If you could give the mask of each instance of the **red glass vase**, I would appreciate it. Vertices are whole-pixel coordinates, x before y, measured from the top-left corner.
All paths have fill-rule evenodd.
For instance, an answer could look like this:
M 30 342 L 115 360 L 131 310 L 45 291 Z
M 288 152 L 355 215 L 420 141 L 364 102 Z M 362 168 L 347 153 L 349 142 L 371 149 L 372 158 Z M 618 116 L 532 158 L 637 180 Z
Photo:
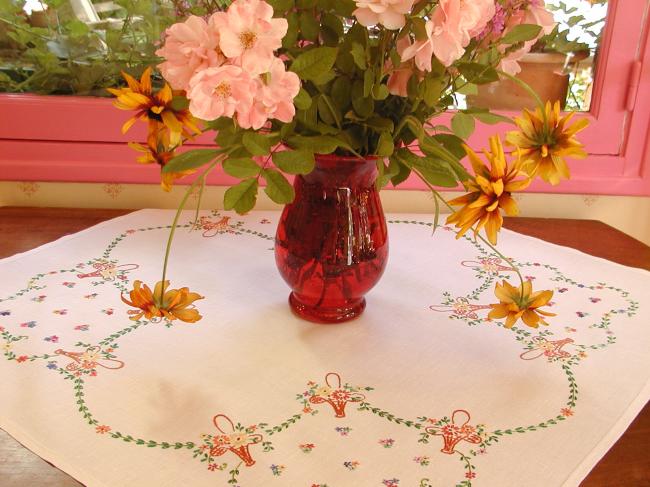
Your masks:
M 307 175 L 295 177 L 295 201 L 284 208 L 277 230 L 275 249 L 276 262 L 281 275 L 293 290 L 288 300 L 295 313 L 308 320 L 320 323 L 337 323 L 352 319 L 362 313 L 365 307 L 365 295 L 379 280 L 386 266 L 388 251 L 387 226 L 375 182 L 377 175 L 376 160 L 328 155 L 317 155 L 314 170 Z

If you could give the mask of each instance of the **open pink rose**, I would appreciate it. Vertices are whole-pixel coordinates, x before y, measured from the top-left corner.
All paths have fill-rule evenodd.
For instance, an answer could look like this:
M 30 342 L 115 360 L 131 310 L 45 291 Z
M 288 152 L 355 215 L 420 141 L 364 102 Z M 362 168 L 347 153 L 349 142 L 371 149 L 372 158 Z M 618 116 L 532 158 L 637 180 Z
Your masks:
M 287 19 L 273 19 L 273 8 L 263 0 L 235 0 L 227 10 L 225 17 L 219 19 L 220 47 L 225 56 L 236 61 L 251 75 L 261 74 L 267 71 L 274 57 L 274 50 L 281 47 L 283 37 L 287 34 L 288 24 Z
M 427 39 L 418 41 L 399 51 L 403 61 L 414 58 L 418 68 L 425 71 L 431 71 L 431 58 L 433 54 L 445 66 L 449 66 L 461 57 L 472 38 L 480 34 L 496 12 L 494 0 L 441 0 L 426 23 Z
M 189 110 L 195 116 L 204 120 L 213 120 L 222 116 L 231 117 L 242 112 L 247 117 L 253 102 L 257 89 L 256 81 L 238 66 L 230 65 L 204 69 L 191 78 L 187 95 L 190 101 Z
M 165 78 L 174 89 L 187 90 L 190 79 L 198 70 L 221 65 L 225 59 L 218 51 L 219 36 L 217 31 L 212 29 L 204 19 L 196 16 L 190 16 L 185 22 L 173 24 L 165 31 L 165 41 L 163 47 L 157 50 L 156 54 L 166 60 L 158 66 Z
M 504 35 L 517 25 L 524 24 L 536 24 L 543 27 L 537 38 L 526 42 L 522 48 L 511 53 L 501 61 L 499 68 L 508 74 L 515 75 L 519 73 L 521 69 L 519 62 L 524 55 L 528 53 L 536 42 L 538 38 L 551 33 L 555 27 L 556 23 L 551 12 L 546 9 L 544 0 L 536 0 L 525 10 L 520 11 L 512 15 L 505 26 Z
M 243 128 L 252 128 L 256 130 L 264 126 L 268 119 L 277 119 L 283 122 L 290 122 L 295 114 L 295 108 L 293 100 L 300 90 L 300 79 L 295 73 L 286 71 L 283 61 L 274 57 L 269 72 L 261 76 L 256 80 L 257 92 L 251 107 L 238 111 L 238 124 Z
M 406 14 L 410 13 L 415 0 L 356 0 L 357 9 L 353 13 L 361 25 L 366 26 L 376 25 L 380 24 L 391 30 L 401 29 L 406 24 Z

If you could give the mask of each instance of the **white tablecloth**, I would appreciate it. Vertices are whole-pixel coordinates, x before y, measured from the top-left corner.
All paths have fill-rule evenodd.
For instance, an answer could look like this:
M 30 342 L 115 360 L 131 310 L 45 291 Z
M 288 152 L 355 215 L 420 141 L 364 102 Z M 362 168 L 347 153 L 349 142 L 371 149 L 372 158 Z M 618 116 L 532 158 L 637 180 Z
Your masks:
M 535 289 L 554 289 L 549 326 L 536 330 L 518 325 L 510 330 L 486 318 L 496 280 L 517 281 L 513 271 L 483 246 L 442 226 L 433 236 L 427 216 L 390 215 L 390 259 L 384 278 L 368 296 L 368 307 L 361 318 L 343 325 L 315 325 L 292 315 L 286 301 L 289 290 L 276 272 L 272 248 L 278 213 L 260 212 L 245 216 L 205 211 L 200 231 L 178 230 L 169 273 L 173 287 L 186 286 L 206 297 L 196 303 L 204 318 L 198 323 L 130 321 L 120 296 L 137 278 L 152 286 L 160 277 L 163 250 L 173 212 L 148 209 L 118 218 L 35 250 L 0 261 L 0 346 L 5 348 L 0 364 L 0 426 L 24 445 L 89 486 L 279 486 L 304 487 L 389 486 L 576 486 L 621 434 L 650 397 L 650 274 L 507 231 L 501 233 L 499 249 L 516 260 Z M 181 220 L 187 226 L 193 217 L 188 213 Z

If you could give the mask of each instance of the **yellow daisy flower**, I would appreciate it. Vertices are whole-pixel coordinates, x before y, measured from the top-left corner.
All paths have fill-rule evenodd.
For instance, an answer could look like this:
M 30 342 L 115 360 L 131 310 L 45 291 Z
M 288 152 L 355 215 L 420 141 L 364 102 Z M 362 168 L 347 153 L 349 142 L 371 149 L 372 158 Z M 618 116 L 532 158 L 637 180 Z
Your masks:
M 191 324 L 203 318 L 194 307 L 193 302 L 204 298 L 198 294 L 192 292 L 186 287 L 167 290 L 170 281 L 156 283 L 153 293 L 147 285 L 143 285 L 141 281 L 135 280 L 133 290 L 129 292 L 130 301 L 121 296 L 122 301 L 128 305 L 139 309 L 140 311 L 132 310 L 128 311 L 131 320 L 137 321 L 143 316 L 149 320 L 163 317 L 171 321 L 177 319 Z M 159 301 L 162 295 L 162 302 Z
M 553 291 L 548 290 L 532 292 L 532 283 L 526 280 L 521 287 L 516 287 L 503 280 L 501 284 L 497 283 L 495 289 L 495 294 L 501 303 L 489 305 L 492 309 L 488 315 L 488 319 L 497 319 L 506 318 L 505 327 L 510 328 L 521 318 L 526 325 L 533 328 L 537 328 L 539 324 L 548 325 L 541 315 L 546 316 L 555 316 L 555 314 L 540 310 L 539 308 L 548 304 L 553 295 Z
M 161 185 L 162 189 L 168 192 L 171 190 L 174 181 L 188 175 L 195 173 L 197 170 L 189 170 L 177 172 L 171 172 L 163 173 L 162 169 L 175 155 L 174 150 L 166 148 L 163 144 L 158 144 L 158 147 L 147 146 L 137 143 L 132 142 L 127 145 L 133 149 L 144 154 L 137 158 L 137 162 L 144 164 L 148 164 L 155 163 L 159 165 L 161 169 Z
M 511 195 L 512 192 L 525 189 L 530 183 L 530 179 L 514 180 L 520 175 L 523 162 L 522 157 L 517 157 L 512 165 L 508 167 L 500 138 L 497 135 L 490 137 L 490 151 L 483 151 L 491 167 L 486 166 L 474 151 L 466 145 L 465 149 L 476 176 L 466 184 L 466 189 L 471 191 L 467 194 L 449 201 L 450 206 L 465 205 L 447 218 L 448 225 L 452 223 L 461 230 L 457 233 L 457 238 L 461 237 L 476 224 L 474 231 L 475 236 L 484 226 L 489 241 L 493 244 L 497 243 L 497 234 L 503 223 L 503 218 L 500 211 L 502 208 L 508 216 L 518 215 L 518 207 Z
M 524 109 L 523 117 L 514 118 L 519 130 L 506 133 L 506 144 L 520 148 L 522 158 L 526 160 L 522 169 L 532 177 L 538 175 L 545 181 L 555 185 L 559 183 L 561 178 L 568 179 L 571 174 L 564 158 L 584 159 L 587 155 L 582 144 L 575 138 L 575 134 L 587 127 L 590 122 L 585 118 L 581 119 L 569 126 L 569 122 L 576 113 L 571 112 L 562 117 L 560 113 L 560 103 L 556 101 L 553 106 L 547 101 L 543 114 L 539 107 L 533 112 Z
M 158 92 L 154 93 L 152 89 L 151 78 L 151 68 L 147 68 L 143 73 L 139 82 L 125 72 L 121 72 L 128 85 L 124 88 L 107 88 L 109 92 L 117 97 L 113 105 L 122 110 L 137 111 L 135 115 L 125 122 L 122 128 L 122 134 L 126 133 L 137 120 L 148 121 L 148 132 L 147 143 L 152 146 L 156 146 L 162 130 L 168 130 L 171 144 L 175 146 L 181 144 L 181 136 L 191 137 L 193 133 L 199 133 L 200 129 L 196 125 L 194 118 L 188 109 L 176 109 L 172 107 L 173 91 L 167 82 Z

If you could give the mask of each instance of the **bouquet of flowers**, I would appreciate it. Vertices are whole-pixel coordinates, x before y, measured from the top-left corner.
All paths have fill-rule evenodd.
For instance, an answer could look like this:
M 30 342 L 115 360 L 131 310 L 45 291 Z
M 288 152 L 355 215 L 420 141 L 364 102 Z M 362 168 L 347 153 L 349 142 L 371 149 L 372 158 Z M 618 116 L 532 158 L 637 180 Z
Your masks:
M 265 183 L 264 191 L 275 203 L 290 204 L 296 194 L 286 175 L 307 175 L 314 169 L 315 157 L 326 154 L 377 160 L 377 186 L 398 185 L 410 177 L 420 178 L 435 196 L 437 224 L 440 202 L 453 210 L 447 221 L 459 227 L 458 238 L 471 229 L 477 237 L 482 229 L 493 245 L 503 221 L 502 211 L 511 216 L 519 212 L 511 193 L 525 189 L 535 176 L 553 184 L 570 175 L 565 158 L 587 156 L 574 135 L 587 124 L 583 119 L 570 125 L 571 114 L 562 117 L 558 105 L 544 104 L 514 120 L 478 107 L 456 110 L 449 127 L 435 123 L 435 118 L 480 84 L 489 83 L 516 72 L 517 60 L 555 26 L 542 0 L 234 0 L 205 17 L 192 16 L 168 28 L 157 54 L 163 59 L 158 68 L 165 81 L 161 89 L 153 90 L 150 68 L 138 80 L 124 73 L 128 86 L 109 90 L 117 97 L 115 104 L 120 109 L 137 111 L 122 129 L 125 133 L 138 119 L 148 123 L 147 144 L 130 144 L 142 154 L 137 161 L 161 166 L 163 188 L 168 189 L 176 179 L 198 172 L 179 210 L 183 207 L 191 190 L 204 185 L 208 174 L 218 167 L 240 181 L 225 191 L 224 208 L 245 214 L 255 206 L 260 180 Z M 505 282 L 495 289 L 501 304 L 495 305 L 490 317 L 506 318 L 508 327 L 521 317 L 529 327 L 544 323 L 537 310 L 551 299 L 551 291 L 533 293 L 528 281 L 517 288 Z M 511 122 L 517 126 L 504 140 L 514 150 L 508 158 L 498 135 L 491 137 L 484 160 L 464 143 L 477 123 Z M 138 286 L 161 316 L 174 317 L 165 297 L 169 293 L 164 275 L 157 294 Z M 177 151 L 185 142 L 206 131 L 215 131 L 215 148 Z M 469 192 L 446 203 L 436 188 L 461 186 Z M 468 155 L 471 173 L 459 162 Z

